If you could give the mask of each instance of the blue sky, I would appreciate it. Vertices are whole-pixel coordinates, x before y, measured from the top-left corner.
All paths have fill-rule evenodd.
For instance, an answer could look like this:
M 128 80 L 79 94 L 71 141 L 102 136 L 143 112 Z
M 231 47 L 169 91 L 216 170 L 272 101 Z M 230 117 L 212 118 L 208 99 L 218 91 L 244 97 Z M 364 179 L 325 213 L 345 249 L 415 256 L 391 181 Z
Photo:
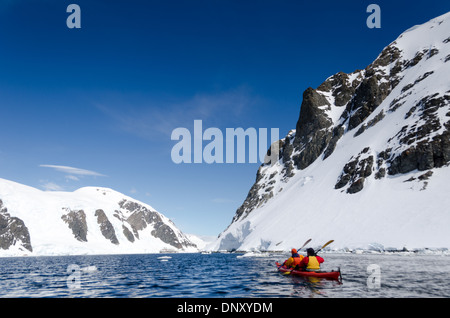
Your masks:
M 201 235 L 217 235 L 228 226 L 236 210 L 244 200 L 255 178 L 259 164 L 174 164 L 169 156 L 175 143 L 170 137 L 173 129 L 183 126 L 191 130 L 195 119 L 202 120 L 204 129 L 215 126 L 225 132 L 225 128 L 279 128 L 280 139 L 297 124 L 303 90 L 311 86 L 315 88 L 328 77 L 340 71 L 349 72 L 364 68 L 374 60 L 383 48 L 409 27 L 423 23 L 450 10 L 448 1 L 232 1 L 213 0 L 205 1 L 43 0 L 39 1 L 7 0 L 0 3 L 0 177 L 42 189 L 72 191 L 84 186 L 100 186 L 112 188 L 149 204 L 173 220 L 182 231 Z M 77 3 L 81 9 L 81 29 L 70 29 L 66 27 L 67 5 Z M 381 29 L 368 29 L 366 8 L 372 2 L 381 7 Z

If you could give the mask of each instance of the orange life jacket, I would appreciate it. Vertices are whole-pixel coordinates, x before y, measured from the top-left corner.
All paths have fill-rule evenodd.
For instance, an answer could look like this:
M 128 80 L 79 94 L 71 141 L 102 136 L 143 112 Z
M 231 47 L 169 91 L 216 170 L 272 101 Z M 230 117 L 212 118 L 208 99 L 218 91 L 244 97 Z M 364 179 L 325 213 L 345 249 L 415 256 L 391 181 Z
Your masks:
M 298 265 L 302 261 L 303 257 L 303 255 L 294 254 L 294 255 L 289 258 L 285 263 L 286 266 L 289 267 L 294 267 Z
M 303 256 L 300 256 L 296 257 L 291 257 L 293 258 L 293 262 L 292 266 L 294 267 L 298 265 L 299 265 L 303 258 Z

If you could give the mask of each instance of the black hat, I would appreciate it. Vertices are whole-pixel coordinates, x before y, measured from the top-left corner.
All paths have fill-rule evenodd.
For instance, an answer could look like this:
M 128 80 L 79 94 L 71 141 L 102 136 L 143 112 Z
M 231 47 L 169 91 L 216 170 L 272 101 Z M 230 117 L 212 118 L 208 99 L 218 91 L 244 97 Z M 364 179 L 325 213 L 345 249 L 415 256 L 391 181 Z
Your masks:
M 307 250 L 307 254 L 313 256 L 315 255 L 315 252 L 313 248 L 308 248 Z

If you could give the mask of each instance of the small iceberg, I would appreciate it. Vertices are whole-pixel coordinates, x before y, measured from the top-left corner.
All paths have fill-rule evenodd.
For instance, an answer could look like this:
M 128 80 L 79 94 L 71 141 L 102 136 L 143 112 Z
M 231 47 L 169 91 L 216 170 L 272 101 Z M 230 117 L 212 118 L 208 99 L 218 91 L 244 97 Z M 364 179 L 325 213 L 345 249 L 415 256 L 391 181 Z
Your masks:
M 97 270 L 99 269 L 95 266 L 87 266 L 85 267 L 81 267 L 80 270 L 85 273 L 91 273 L 99 271 Z
M 237 256 L 237 258 L 254 257 L 267 257 L 268 255 L 264 253 L 252 251 L 253 252 L 248 252 L 244 254 L 240 255 Z

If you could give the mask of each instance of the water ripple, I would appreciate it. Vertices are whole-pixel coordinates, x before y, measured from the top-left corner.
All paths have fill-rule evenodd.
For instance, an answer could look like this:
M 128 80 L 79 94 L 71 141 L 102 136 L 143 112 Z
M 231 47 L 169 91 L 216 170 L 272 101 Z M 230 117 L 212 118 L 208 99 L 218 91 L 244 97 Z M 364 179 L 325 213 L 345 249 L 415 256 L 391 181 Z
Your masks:
M 0 272 L 2 276 L 0 283 L 0 297 L 134 297 L 184 297 L 203 298 L 270 297 L 303 297 L 307 298 L 332 297 L 450 297 L 450 289 L 448 283 L 450 276 L 450 257 L 418 256 L 331 254 L 324 255 L 328 269 L 340 267 L 343 273 L 343 285 L 333 281 L 321 280 L 313 281 L 301 278 L 280 275 L 276 270 L 274 263 L 287 255 L 276 255 L 265 257 L 245 257 L 238 258 L 236 254 L 174 254 L 169 256 L 157 255 L 119 255 L 51 257 L 0 258 Z M 381 284 L 379 288 L 369 288 L 367 267 L 371 264 L 377 264 L 381 270 Z M 69 275 L 68 266 L 75 264 L 79 270 L 74 280 L 79 284 L 72 287 Z

